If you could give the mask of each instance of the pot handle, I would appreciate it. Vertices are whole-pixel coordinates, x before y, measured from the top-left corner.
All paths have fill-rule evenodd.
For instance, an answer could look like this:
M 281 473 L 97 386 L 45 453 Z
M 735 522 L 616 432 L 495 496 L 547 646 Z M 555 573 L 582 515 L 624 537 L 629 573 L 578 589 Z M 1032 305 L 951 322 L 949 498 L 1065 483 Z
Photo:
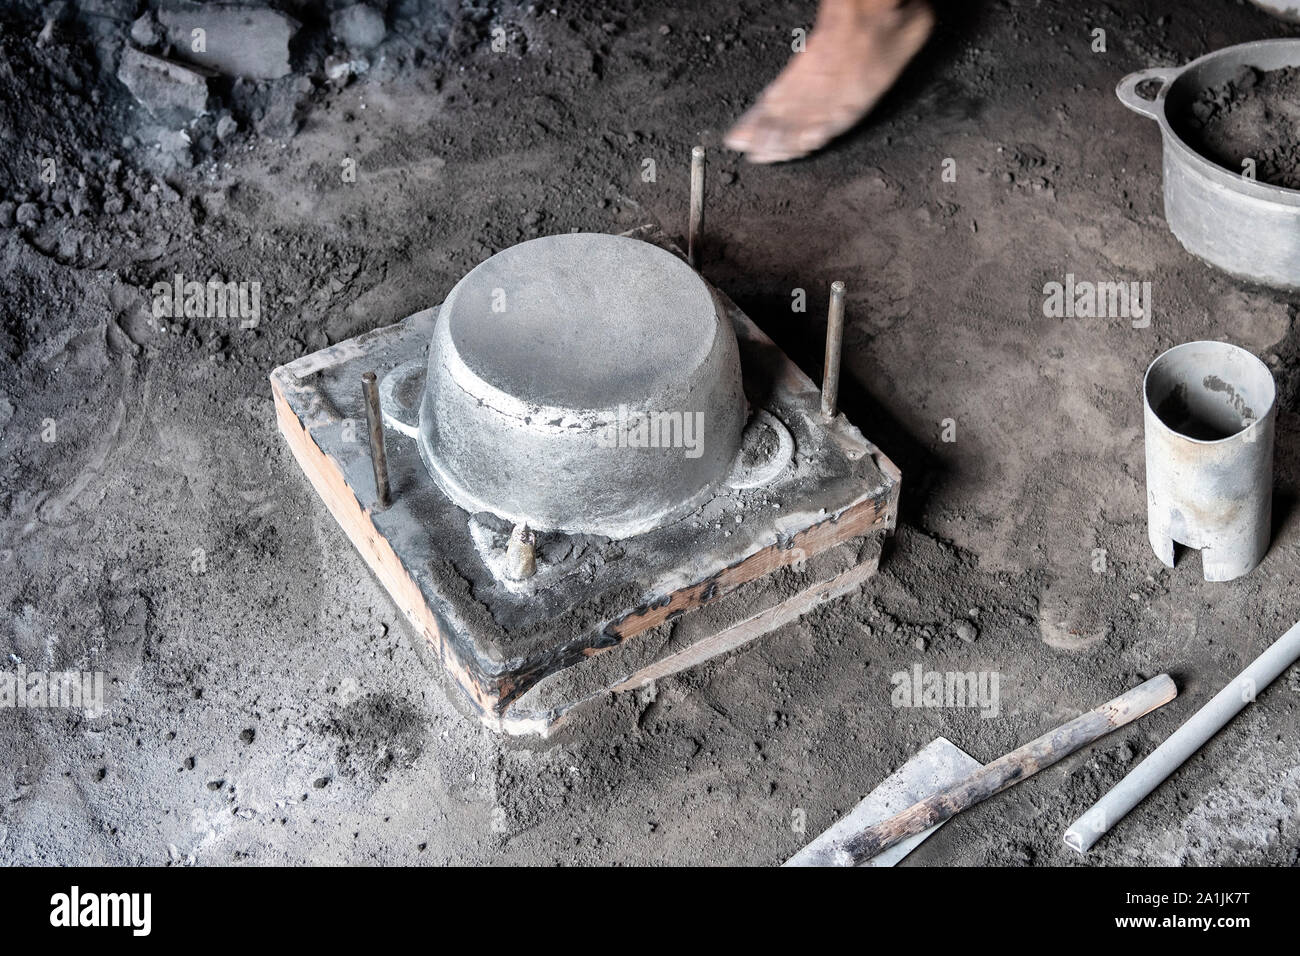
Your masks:
M 1169 85 L 1181 72 L 1182 68 L 1174 67 L 1154 67 L 1132 73 L 1124 77 L 1116 87 L 1116 95 L 1123 105 L 1135 112 L 1152 119 L 1158 119 L 1159 115 L 1156 107 Z M 1153 99 L 1148 99 L 1138 95 L 1137 86 L 1148 81 L 1161 81 L 1161 88 Z
M 410 407 L 399 399 L 399 394 L 412 391 L 410 385 L 417 375 L 422 384 L 425 370 L 425 361 L 418 359 L 403 363 L 386 374 L 379 382 L 378 389 L 384 425 L 412 438 L 419 438 L 419 400 Z M 414 391 L 422 395 L 422 385 Z

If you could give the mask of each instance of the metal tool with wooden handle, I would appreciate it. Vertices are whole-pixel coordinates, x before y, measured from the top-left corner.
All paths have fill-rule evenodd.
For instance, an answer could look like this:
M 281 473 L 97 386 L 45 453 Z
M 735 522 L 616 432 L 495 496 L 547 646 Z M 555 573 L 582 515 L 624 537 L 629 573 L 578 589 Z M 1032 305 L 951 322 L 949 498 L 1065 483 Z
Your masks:
M 855 865 L 872 857 L 908 836 L 919 833 L 992 796 L 1170 701 L 1177 695 L 1177 688 L 1168 674 L 1161 674 L 1096 708 L 1064 724 L 981 768 L 954 785 L 917 803 L 905 810 L 846 839 L 836 847 L 835 860 L 840 865 Z

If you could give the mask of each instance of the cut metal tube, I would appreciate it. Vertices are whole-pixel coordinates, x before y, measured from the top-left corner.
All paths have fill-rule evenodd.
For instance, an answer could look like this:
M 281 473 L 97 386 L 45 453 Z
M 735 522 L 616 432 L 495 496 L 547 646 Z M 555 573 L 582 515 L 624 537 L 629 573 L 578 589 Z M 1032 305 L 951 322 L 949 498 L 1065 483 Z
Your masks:
M 694 267 L 697 263 L 703 225 L 704 209 L 705 151 L 703 147 L 694 146 L 691 155 L 690 202 L 687 247 L 688 260 Z
M 379 505 L 382 510 L 388 508 L 391 502 L 384 436 L 383 418 L 380 403 L 376 375 L 372 370 L 362 374 L 363 392 L 365 401 L 370 450 Z
M 873 857 L 906 837 L 922 832 L 973 806 L 1049 766 L 1116 729 L 1156 709 L 1174 698 L 1178 690 L 1169 675 L 1161 674 L 1088 712 L 1081 715 L 977 770 L 956 784 L 913 805 L 907 809 L 844 840 L 836 846 L 837 864 L 855 866 Z
M 1203 707 L 1198 711 L 1072 825 L 1064 835 L 1064 844 L 1084 854 L 1112 827 L 1167 778 L 1286 669 L 1300 659 L 1300 622 L 1276 641 Z
M 844 322 L 844 310 L 845 284 L 838 280 L 831 283 L 831 291 L 825 349 L 824 375 L 821 393 L 823 417 L 829 420 L 835 417 L 837 409 Z
M 1167 567 L 1175 566 L 1175 542 L 1201 550 L 1203 574 L 1206 581 L 1228 581 L 1250 572 L 1263 558 L 1270 543 L 1276 384 L 1267 366 L 1247 350 L 1225 342 L 1199 341 L 1176 346 L 1160 355 L 1149 367 L 1143 384 L 1146 478 L 1149 540 L 1157 556 Z

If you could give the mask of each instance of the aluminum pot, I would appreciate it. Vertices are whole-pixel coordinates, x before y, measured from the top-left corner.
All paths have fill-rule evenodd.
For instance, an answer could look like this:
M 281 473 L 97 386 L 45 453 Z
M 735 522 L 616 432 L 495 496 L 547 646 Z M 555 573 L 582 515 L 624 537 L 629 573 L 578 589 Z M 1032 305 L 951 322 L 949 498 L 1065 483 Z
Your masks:
M 1163 141 L 1163 188 L 1166 220 L 1172 232 L 1190 253 L 1237 277 L 1288 290 L 1300 288 L 1300 191 L 1262 183 L 1222 167 L 1197 153 L 1177 132 L 1183 118 L 1190 114 L 1191 104 L 1204 89 L 1228 82 L 1243 65 L 1266 71 L 1300 65 L 1300 39 L 1277 39 L 1250 42 L 1221 49 L 1177 68 L 1158 67 L 1132 73 L 1119 82 L 1115 93 L 1126 107 L 1159 123 Z M 1138 95 L 1138 87 L 1152 80 L 1161 85 L 1151 100 Z
M 577 233 L 533 239 L 497 253 L 464 276 L 443 303 L 432 339 L 417 432 L 418 447 L 428 469 L 449 497 L 467 511 L 492 513 L 537 530 L 629 537 L 656 528 L 697 508 L 731 477 L 748 415 L 735 330 L 702 277 L 672 253 L 632 238 Z
M 1300 22 L 1300 0 L 1250 0 L 1255 6 L 1281 19 L 1293 22 Z

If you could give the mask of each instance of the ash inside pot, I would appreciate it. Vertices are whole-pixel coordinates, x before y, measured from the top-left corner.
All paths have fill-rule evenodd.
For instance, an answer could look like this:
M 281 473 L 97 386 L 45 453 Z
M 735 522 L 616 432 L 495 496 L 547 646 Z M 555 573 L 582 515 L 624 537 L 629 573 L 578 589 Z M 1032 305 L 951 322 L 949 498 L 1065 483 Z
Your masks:
M 1234 173 L 1242 173 L 1253 160 L 1255 178 L 1259 181 L 1291 189 L 1300 189 L 1300 139 L 1295 135 L 1300 123 L 1300 67 L 1288 67 L 1268 72 L 1243 65 L 1229 81 L 1203 90 L 1191 103 L 1189 110 L 1171 118 L 1177 132 L 1197 152 Z

